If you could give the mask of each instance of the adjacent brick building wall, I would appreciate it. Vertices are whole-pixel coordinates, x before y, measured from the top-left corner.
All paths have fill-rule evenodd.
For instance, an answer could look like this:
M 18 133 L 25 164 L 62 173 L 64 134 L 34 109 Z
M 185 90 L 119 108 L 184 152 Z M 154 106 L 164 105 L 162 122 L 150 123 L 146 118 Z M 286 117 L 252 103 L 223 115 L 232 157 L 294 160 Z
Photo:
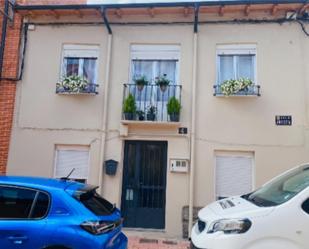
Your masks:
M 14 110 L 14 106 L 16 89 L 16 85 L 18 82 L 14 81 L 0 80 L 0 174 L 5 174 L 8 156 L 9 148 L 12 126 Z M 9 78 L 14 78 L 18 77 L 19 51 L 22 21 L 20 17 L 16 12 L 14 18 L 14 23 L 8 25 L 7 30 L 6 44 L 5 48 L 3 68 L 2 72 L 2 77 Z M 19 0 L 18 3 L 21 4 L 30 4 L 34 5 L 43 4 L 83 4 L 87 3 L 87 0 Z M 0 0 L 0 9 L 4 9 L 5 0 Z M 3 16 L 1 13 L 0 18 L 0 35 L 1 37 L 2 24 L 2 20 Z
M 0 174 L 5 174 L 9 148 L 13 117 L 16 87 L 16 81 L 0 80 Z M 14 24 L 9 23 L 7 27 L 7 33 L 5 50 L 2 74 L 2 77 L 9 78 L 16 78 L 18 73 L 19 51 L 20 40 L 21 30 L 21 18 L 17 13 L 14 18 Z M 0 15 L 0 35 L 1 37 L 2 25 L 2 21 L 3 15 Z M 4 10 L 4 0 L 0 0 L 0 8 Z

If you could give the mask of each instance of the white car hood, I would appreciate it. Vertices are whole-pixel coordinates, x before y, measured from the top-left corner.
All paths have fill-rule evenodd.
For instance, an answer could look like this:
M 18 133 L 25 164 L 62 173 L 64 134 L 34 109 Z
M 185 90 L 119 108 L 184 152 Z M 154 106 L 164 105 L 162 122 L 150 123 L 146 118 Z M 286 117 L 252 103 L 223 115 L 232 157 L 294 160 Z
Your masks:
M 198 215 L 200 219 L 205 221 L 211 219 L 209 220 L 220 218 L 233 218 L 250 217 L 254 217 L 265 216 L 271 213 L 274 209 L 274 207 L 261 207 L 257 206 L 250 202 L 240 197 L 232 197 L 217 201 L 200 210 Z

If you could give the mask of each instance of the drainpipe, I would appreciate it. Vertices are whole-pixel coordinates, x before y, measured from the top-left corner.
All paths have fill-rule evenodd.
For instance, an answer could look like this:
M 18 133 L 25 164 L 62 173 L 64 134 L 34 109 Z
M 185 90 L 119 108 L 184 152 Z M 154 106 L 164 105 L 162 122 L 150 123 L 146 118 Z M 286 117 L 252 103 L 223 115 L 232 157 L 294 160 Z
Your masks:
M 4 10 L 2 22 L 1 42 L 0 59 L 0 79 L 2 76 L 3 63 L 5 48 L 6 40 L 7 24 L 8 20 L 9 2 L 10 1 L 6 0 L 4 6 Z
M 190 152 L 190 163 L 191 169 L 190 169 L 189 192 L 189 222 L 188 226 L 189 238 L 191 237 L 191 231 L 193 224 L 193 217 L 194 195 L 194 184 L 195 162 L 195 134 L 196 106 L 196 96 L 197 74 L 197 57 L 198 35 L 198 21 L 199 5 L 197 4 L 196 3 L 195 8 L 194 25 L 193 48 L 193 59 L 192 82 L 192 90 L 191 111 L 192 115 L 191 120 L 191 129 Z
M 102 186 L 103 182 L 103 166 L 105 158 L 105 149 L 107 130 L 108 105 L 109 88 L 110 78 L 111 52 L 112 54 L 112 37 L 113 39 L 112 31 L 107 18 L 106 13 L 106 9 L 101 9 L 102 15 L 104 22 L 105 25 L 108 32 L 107 51 L 105 74 L 105 78 L 104 85 L 105 83 L 104 92 L 104 98 L 103 111 L 102 115 L 103 117 L 101 131 L 102 132 L 101 139 L 100 149 L 99 170 L 99 191 L 102 195 L 103 190 Z

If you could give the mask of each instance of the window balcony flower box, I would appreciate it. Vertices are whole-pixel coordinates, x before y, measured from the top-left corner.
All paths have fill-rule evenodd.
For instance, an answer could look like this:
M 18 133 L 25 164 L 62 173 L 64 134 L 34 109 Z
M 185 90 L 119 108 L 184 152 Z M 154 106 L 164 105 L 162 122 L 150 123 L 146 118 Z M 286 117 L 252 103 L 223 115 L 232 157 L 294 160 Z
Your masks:
M 79 76 L 67 76 L 69 77 L 65 77 L 62 81 L 57 83 L 56 86 L 56 93 L 59 94 L 65 94 L 80 95 L 84 94 L 86 95 L 91 94 L 89 95 L 94 95 L 98 94 L 97 89 L 98 85 L 96 84 L 90 83 L 86 80 Z
M 214 85 L 214 96 L 227 96 L 225 97 L 232 96 L 260 96 L 260 86 L 253 83 L 250 79 L 241 78 L 236 80 L 234 79 L 227 80 L 223 82 L 220 84 Z

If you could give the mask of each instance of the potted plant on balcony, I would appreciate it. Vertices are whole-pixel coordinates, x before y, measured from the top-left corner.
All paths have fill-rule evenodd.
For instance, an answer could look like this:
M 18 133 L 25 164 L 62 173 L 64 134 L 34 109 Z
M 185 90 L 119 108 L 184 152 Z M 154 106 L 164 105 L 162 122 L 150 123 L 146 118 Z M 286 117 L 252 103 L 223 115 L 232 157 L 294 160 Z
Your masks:
M 144 121 L 145 119 L 145 112 L 141 110 L 139 110 L 135 113 L 138 115 L 138 120 L 140 121 Z
M 147 120 L 151 121 L 155 121 L 156 117 L 157 108 L 154 106 L 152 105 L 148 107 L 147 112 Z
M 124 116 L 126 120 L 133 120 L 135 119 L 136 109 L 136 105 L 134 96 L 131 94 L 129 94 L 127 98 L 125 100 L 123 104 L 123 110 Z
M 170 83 L 170 81 L 167 77 L 167 74 L 164 74 L 161 76 L 156 77 L 155 82 L 156 85 L 160 87 L 161 91 L 164 92 L 166 91 L 167 87 Z
M 148 85 L 149 82 L 148 81 L 146 77 L 147 76 L 142 75 L 144 76 L 136 77 L 134 78 L 134 82 L 136 85 L 138 90 L 141 91 L 142 91 L 145 85 Z
M 167 104 L 167 111 L 169 115 L 170 119 L 170 121 L 175 122 L 179 122 L 180 117 L 180 113 L 181 105 L 179 101 L 176 97 L 174 97 L 174 96 L 170 98 Z
M 249 87 L 253 85 L 253 83 L 251 79 L 247 78 L 240 78 L 238 79 L 234 79 L 226 80 L 220 85 L 220 89 L 223 95 L 228 96 L 236 94 L 240 92 L 245 92 L 245 93 L 249 91 Z
M 85 92 L 89 84 L 89 82 L 85 79 L 80 76 L 76 75 L 72 75 L 70 76 L 64 77 L 61 81 L 56 84 L 56 92 L 59 93 L 67 92 L 68 93 L 80 93 Z

